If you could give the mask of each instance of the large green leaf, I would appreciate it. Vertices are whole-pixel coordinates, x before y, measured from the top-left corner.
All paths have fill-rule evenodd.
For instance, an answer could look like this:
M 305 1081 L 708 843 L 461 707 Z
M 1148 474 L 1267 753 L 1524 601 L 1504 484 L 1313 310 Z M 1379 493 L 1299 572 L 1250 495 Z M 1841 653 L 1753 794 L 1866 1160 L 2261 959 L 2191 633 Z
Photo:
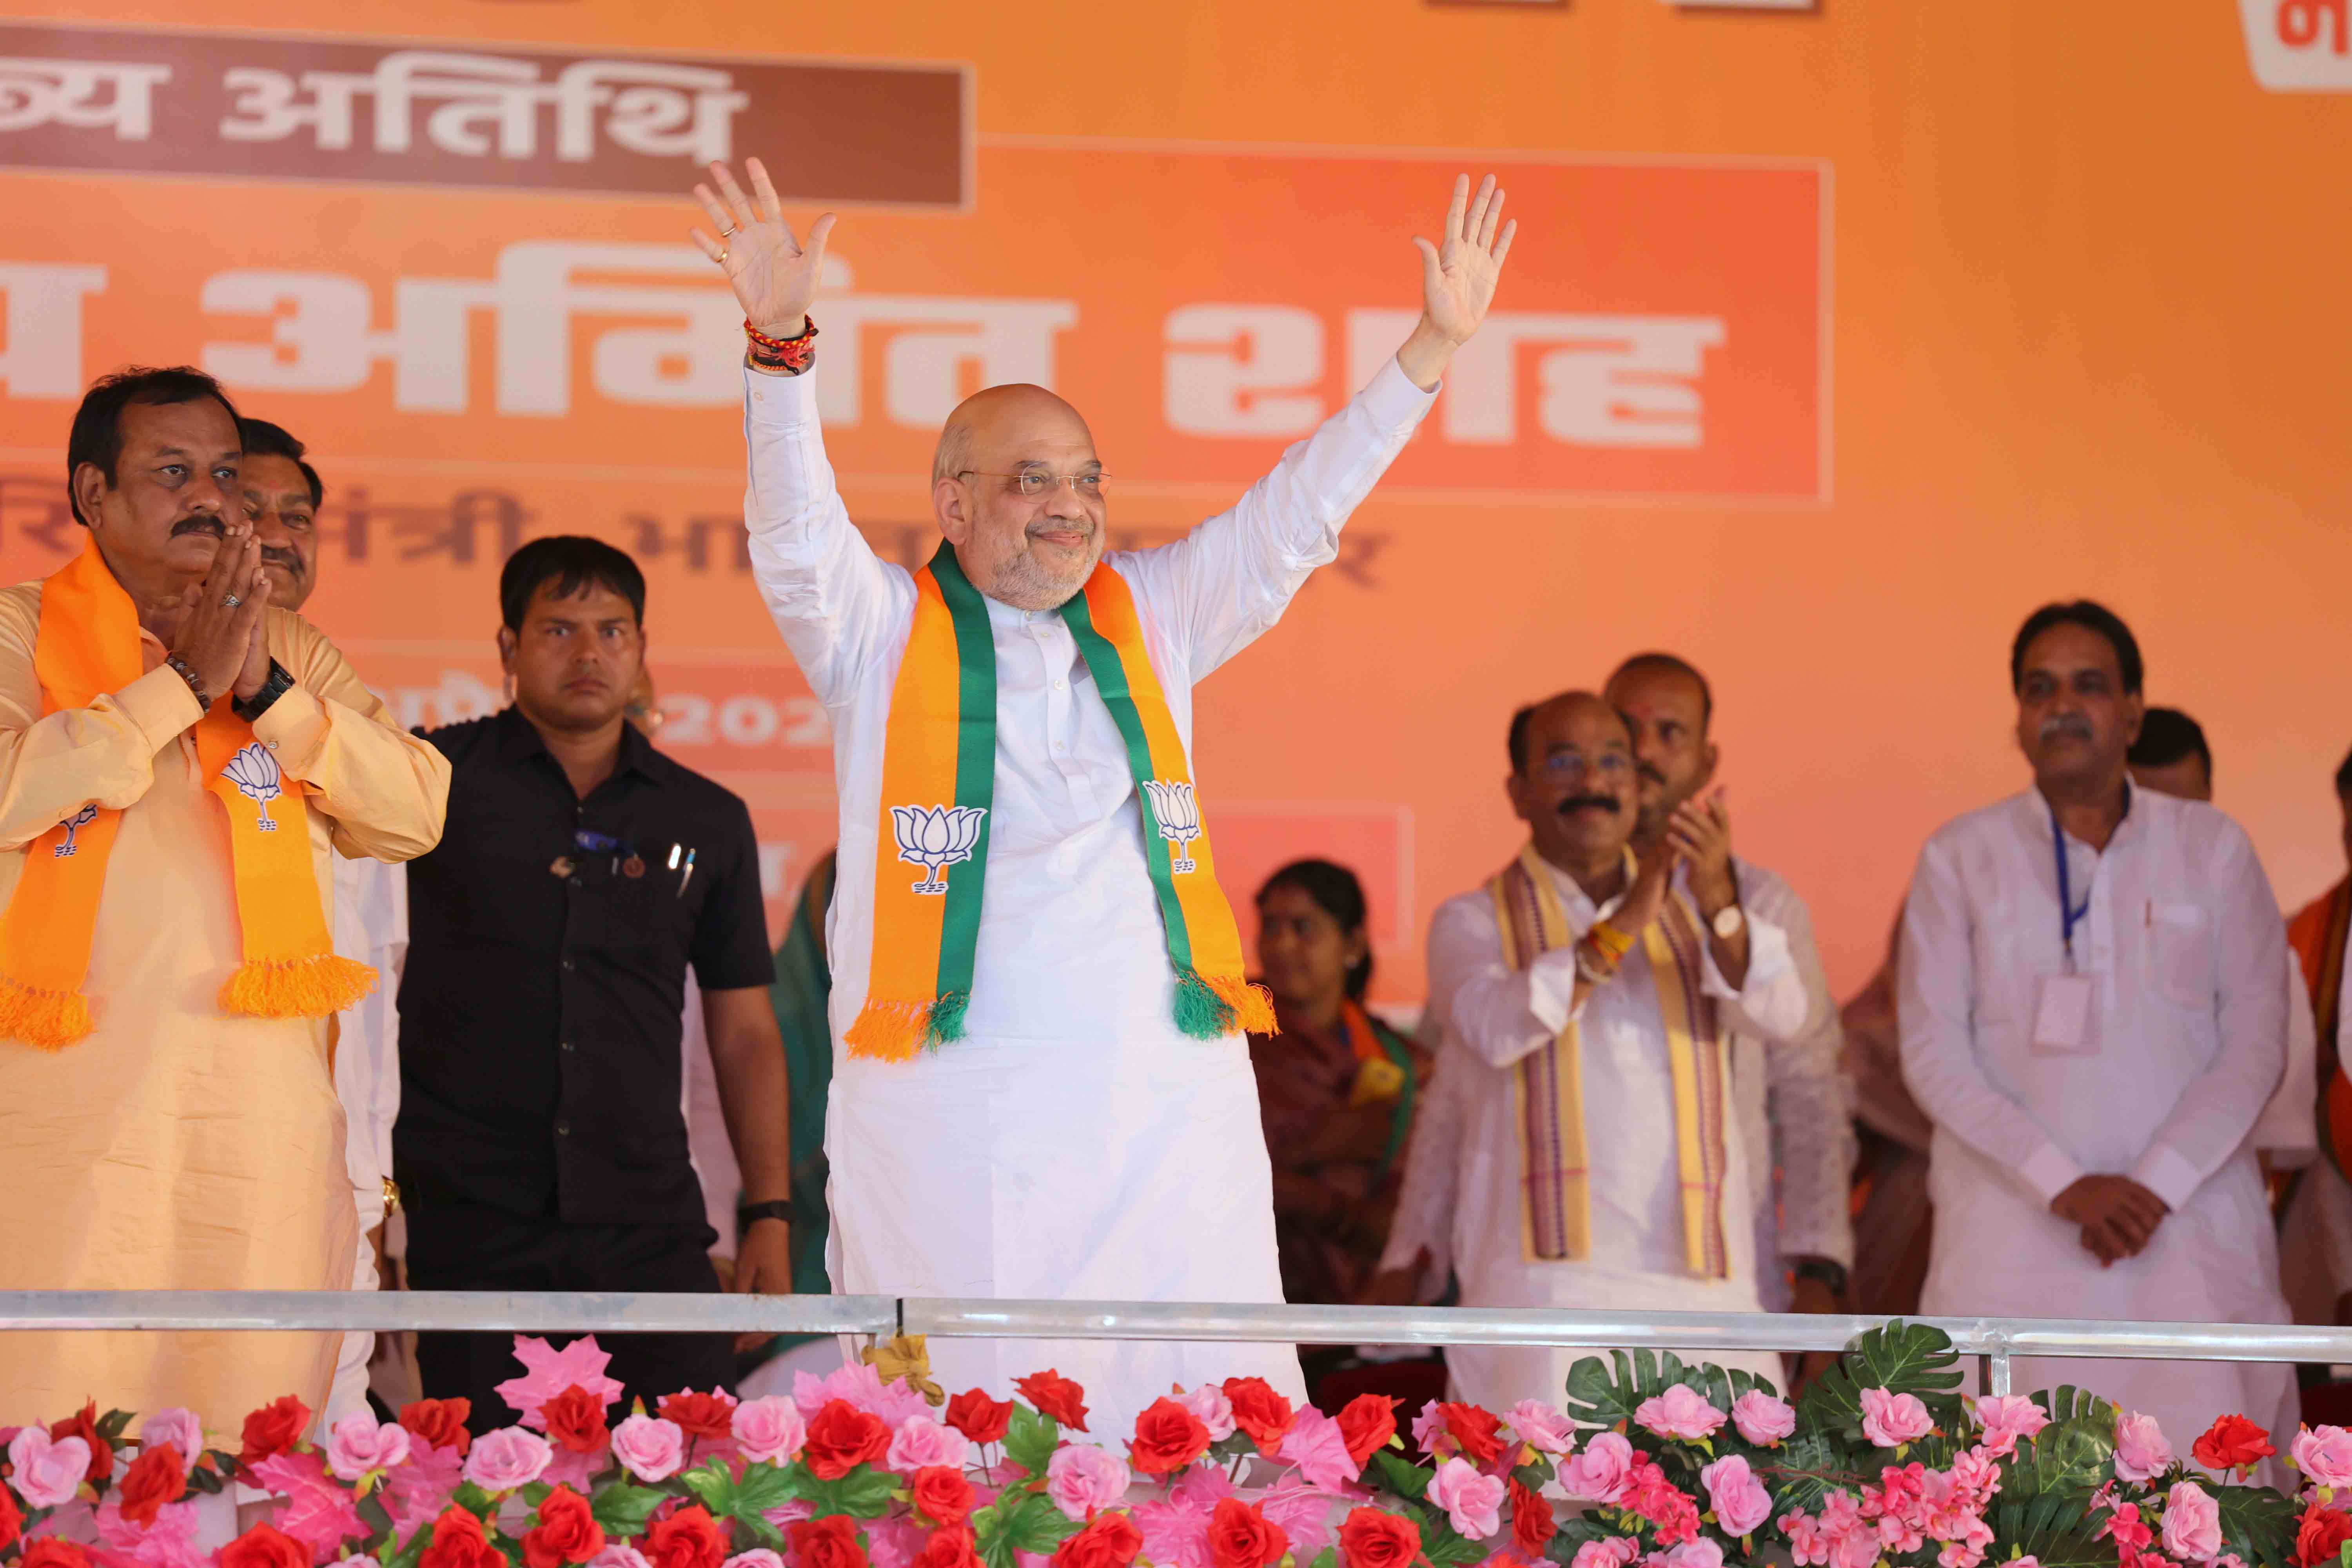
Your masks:
M 898 1483 L 892 1475 L 862 1465 L 842 1478 L 830 1481 L 813 1479 L 795 1488 L 797 1494 L 808 1498 L 814 1508 L 814 1517 L 841 1514 L 858 1519 L 877 1518 L 887 1510 Z
M 1800 1431 L 1776 1449 L 1758 1451 L 1749 1456 L 1752 1470 L 1772 1493 L 1776 1518 L 1790 1510 L 1817 1514 L 1828 1491 L 1846 1483 L 1851 1467 L 1844 1448 L 1827 1435 L 1815 1431 Z
M 1479 1544 L 1467 1539 L 1454 1529 L 1445 1512 L 1423 1504 L 1407 1502 L 1403 1510 L 1412 1517 L 1420 1529 L 1423 1558 L 1435 1568 L 1454 1568 L 1481 1561 L 1486 1554 Z
M 1957 1392 L 1962 1381 L 1958 1354 L 1945 1332 L 1930 1326 L 1895 1320 L 1858 1335 L 1838 1360 L 1810 1385 L 1799 1404 L 1803 1417 L 1813 1426 L 1860 1440 L 1863 1417 L 1860 1394 L 1870 1387 L 1918 1396 L 1941 1426 L 1953 1431 L 1966 1416 Z
M 607 1535 L 617 1540 L 631 1539 L 644 1532 L 650 1515 L 674 1494 L 659 1489 L 637 1486 L 624 1480 L 597 1490 L 591 1500 L 592 1516 Z
M 971 1517 L 978 1552 L 989 1568 L 1015 1568 L 1015 1552 L 1046 1555 L 1080 1528 L 1042 1492 L 1009 1490 Z
M 2053 1422 L 2032 1438 L 2021 1442 L 2005 1474 L 2003 1494 L 2024 1498 L 2048 1493 L 2089 1492 L 2106 1479 L 2114 1446 L 2113 1408 L 2095 1401 L 2091 1415 Z
M 2090 1514 L 2090 1495 L 2050 1492 L 2027 1500 L 1999 1499 L 1987 1517 L 1997 1536 L 1988 1560 L 2002 1560 L 2020 1554 L 2034 1556 L 2044 1568 L 2114 1568 L 2117 1554 L 2114 1541 L 2098 1539 Z
M 2109 1402 L 2076 1386 L 2069 1384 L 2052 1390 L 2037 1392 L 2030 1397 L 2053 1422 L 2080 1421 L 2103 1423 L 2111 1428 L 2117 1415 L 2117 1407 Z
M 1393 1450 L 1384 1448 L 1376 1450 L 1372 1458 L 1389 1489 L 1402 1497 L 1417 1500 L 1424 1497 L 1434 1475 L 1433 1469 L 1412 1465 Z
M 2225 1548 L 2256 1568 L 2288 1568 L 2295 1541 L 2298 1515 L 2294 1501 L 2268 1488 L 2208 1484 L 2206 1488 L 2219 1507 Z
M 1608 1363 L 1594 1356 L 1581 1358 L 1572 1365 L 1566 1384 L 1566 1410 L 1576 1421 L 1600 1426 L 1613 1426 L 1632 1420 L 1640 1405 L 1677 1383 L 1687 1384 L 1714 1398 L 1701 1369 L 1688 1368 L 1670 1352 L 1654 1352 L 1646 1349 L 1631 1352 L 1612 1350 Z M 1727 1408 L 1728 1398 L 1716 1400 L 1719 1407 Z
M 1005 1458 L 1033 1477 L 1044 1477 L 1047 1464 L 1060 1443 L 1060 1428 L 1051 1418 L 1016 1403 L 1013 1407 L 1003 1445 Z

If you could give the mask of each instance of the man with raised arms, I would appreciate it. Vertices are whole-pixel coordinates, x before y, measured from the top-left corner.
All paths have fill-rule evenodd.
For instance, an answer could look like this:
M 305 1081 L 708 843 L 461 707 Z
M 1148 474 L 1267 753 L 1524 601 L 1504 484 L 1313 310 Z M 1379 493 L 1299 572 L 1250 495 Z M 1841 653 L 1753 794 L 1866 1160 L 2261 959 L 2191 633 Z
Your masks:
M 833 724 L 840 807 L 839 880 L 829 920 L 836 1060 L 829 1129 L 832 1283 L 843 1292 L 936 1297 L 1278 1301 L 1268 1163 L 1243 1032 L 1270 1024 L 1270 1005 L 1250 985 L 1190 766 L 1193 686 L 1274 624 L 1312 569 L 1334 559 L 1338 531 L 1427 412 L 1450 357 L 1483 321 L 1513 235 L 1493 182 L 1457 181 L 1440 241 L 1421 247 L 1424 310 L 1408 340 L 1365 389 L 1225 512 L 1163 549 L 1105 554 L 1105 466 L 1079 412 L 1040 385 L 992 386 L 956 408 L 937 442 L 931 502 L 946 542 L 919 574 L 877 559 L 848 520 L 820 439 L 810 314 L 833 216 L 818 217 L 802 246 L 756 160 L 747 195 L 722 165 L 696 191 L 715 231 L 693 237 L 729 278 L 747 317 L 745 518 L 760 590 Z M 1116 1435 L 1169 1386 L 1257 1374 L 1296 1401 L 1305 1394 L 1290 1346 L 973 1341 L 933 1344 L 942 1382 L 1006 1392 L 1014 1377 L 1049 1366 L 1087 1385 L 1093 1429 Z

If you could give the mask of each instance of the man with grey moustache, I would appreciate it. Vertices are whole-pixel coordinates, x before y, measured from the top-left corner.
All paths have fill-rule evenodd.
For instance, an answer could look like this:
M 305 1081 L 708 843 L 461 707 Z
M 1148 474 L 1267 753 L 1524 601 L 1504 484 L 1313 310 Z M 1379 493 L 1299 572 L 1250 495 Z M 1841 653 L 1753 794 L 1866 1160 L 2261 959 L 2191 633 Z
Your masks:
M 2024 621 L 2010 653 L 2018 742 L 2033 772 L 2033 788 L 1951 822 L 1929 841 L 1917 864 L 1904 917 L 1899 1002 L 1904 1076 L 1933 1126 L 1929 1181 L 1937 1224 L 1921 1310 L 1927 1314 L 2263 1323 L 2289 1321 L 2252 1132 L 2287 1060 L 2284 934 L 2274 897 L 2245 832 L 2211 805 L 2133 786 L 2126 758 L 2144 720 L 2142 654 L 2127 626 L 2102 605 L 2079 601 L 2043 606 Z M 2294 1383 L 2283 1365 L 2048 1360 L 2017 1369 L 2019 1387 L 2077 1384 L 2179 1433 L 2198 1431 L 2215 1410 L 2242 1412 L 2272 1430 L 2294 1429 Z

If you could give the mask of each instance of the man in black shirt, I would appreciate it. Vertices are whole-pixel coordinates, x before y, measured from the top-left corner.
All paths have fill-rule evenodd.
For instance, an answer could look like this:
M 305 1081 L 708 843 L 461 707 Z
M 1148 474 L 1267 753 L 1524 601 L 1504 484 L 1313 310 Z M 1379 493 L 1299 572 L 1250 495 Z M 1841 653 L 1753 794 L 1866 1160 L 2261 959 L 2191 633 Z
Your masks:
M 680 1112 L 682 987 L 689 961 L 700 985 L 711 1056 L 746 1190 L 735 1290 L 790 1291 L 788 1116 L 785 1059 L 765 989 L 772 977 L 752 826 L 742 800 L 661 754 L 624 717 L 645 658 L 643 576 L 628 555 L 592 538 L 553 536 L 526 543 L 502 570 L 499 645 L 514 702 L 498 714 L 429 733 L 454 767 L 447 826 L 437 849 L 410 864 L 411 943 L 400 993 L 403 1100 L 394 1135 L 395 1169 L 409 1211 L 408 1271 L 415 1289 L 714 1291 L 709 1227 Z M 428 1396 L 468 1398 L 477 1433 L 511 1423 L 496 1384 L 520 1374 L 505 1335 L 422 1334 L 419 1364 Z M 625 1400 L 724 1384 L 732 1373 L 730 1340 L 715 1335 L 639 1335 L 606 1342 Z

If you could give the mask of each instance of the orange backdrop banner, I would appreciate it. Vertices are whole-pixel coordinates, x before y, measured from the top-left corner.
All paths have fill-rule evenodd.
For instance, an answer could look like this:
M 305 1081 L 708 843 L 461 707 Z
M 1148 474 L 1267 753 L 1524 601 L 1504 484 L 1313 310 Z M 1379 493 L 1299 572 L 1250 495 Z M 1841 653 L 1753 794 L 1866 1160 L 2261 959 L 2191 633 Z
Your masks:
M 1223 505 L 1360 385 L 1412 325 L 1419 274 L 1409 236 L 1433 230 L 1454 172 L 1495 169 L 1523 228 L 1493 318 L 1452 369 L 1437 407 L 1283 625 L 1203 693 L 1196 761 L 1236 897 L 1286 858 L 1319 853 L 1356 866 L 1372 896 L 1382 1001 L 1416 1004 L 1426 915 L 1510 853 L 1501 732 L 1511 709 L 1654 646 L 1682 651 L 1713 676 L 1740 851 L 1786 872 L 1811 902 L 1841 989 L 1868 973 L 1926 832 L 2022 781 L 2004 732 L 2006 638 L 2033 604 L 2084 592 L 2110 600 L 2149 645 L 2152 697 L 2196 710 L 2221 748 L 2221 802 L 2252 828 L 2285 898 L 2307 897 L 2338 872 L 2326 779 L 2352 732 L 2333 587 L 2346 574 L 2348 204 L 2297 174 L 2347 165 L 2352 92 L 2334 40 L 2264 1 L 2136 15 L 2130 27 L 2004 0 L 1950 15 L 1579 0 L 1574 5 L 1195 2 L 1178 18 L 1099 13 L 1074 36 L 1044 0 L 971 9 L 892 0 L 793 21 L 735 0 L 648 8 L 615 0 L 351 0 L 324 32 L 316 8 L 247 0 L 206 10 L 119 0 L 108 11 L 0 0 L 0 573 L 42 576 L 79 546 L 64 499 L 65 425 L 87 380 L 126 363 L 196 363 L 310 444 L 328 483 L 316 618 L 412 723 L 445 722 L 497 706 L 496 568 L 525 537 L 585 531 L 630 549 L 647 568 L 665 748 L 745 795 L 758 823 L 772 921 L 835 828 L 827 721 L 756 602 L 740 526 L 740 313 L 685 234 L 698 160 L 762 155 L 799 217 L 842 211 L 822 299 L 821 401 L 842 488 L 875 549 L 912 567 L 933 547 L 926 475 L 939 422 L 971 389 L 1008 379 L 1050 384 L 1087 413 L 1114 479 L 1113 543 L 1153 543 Z

